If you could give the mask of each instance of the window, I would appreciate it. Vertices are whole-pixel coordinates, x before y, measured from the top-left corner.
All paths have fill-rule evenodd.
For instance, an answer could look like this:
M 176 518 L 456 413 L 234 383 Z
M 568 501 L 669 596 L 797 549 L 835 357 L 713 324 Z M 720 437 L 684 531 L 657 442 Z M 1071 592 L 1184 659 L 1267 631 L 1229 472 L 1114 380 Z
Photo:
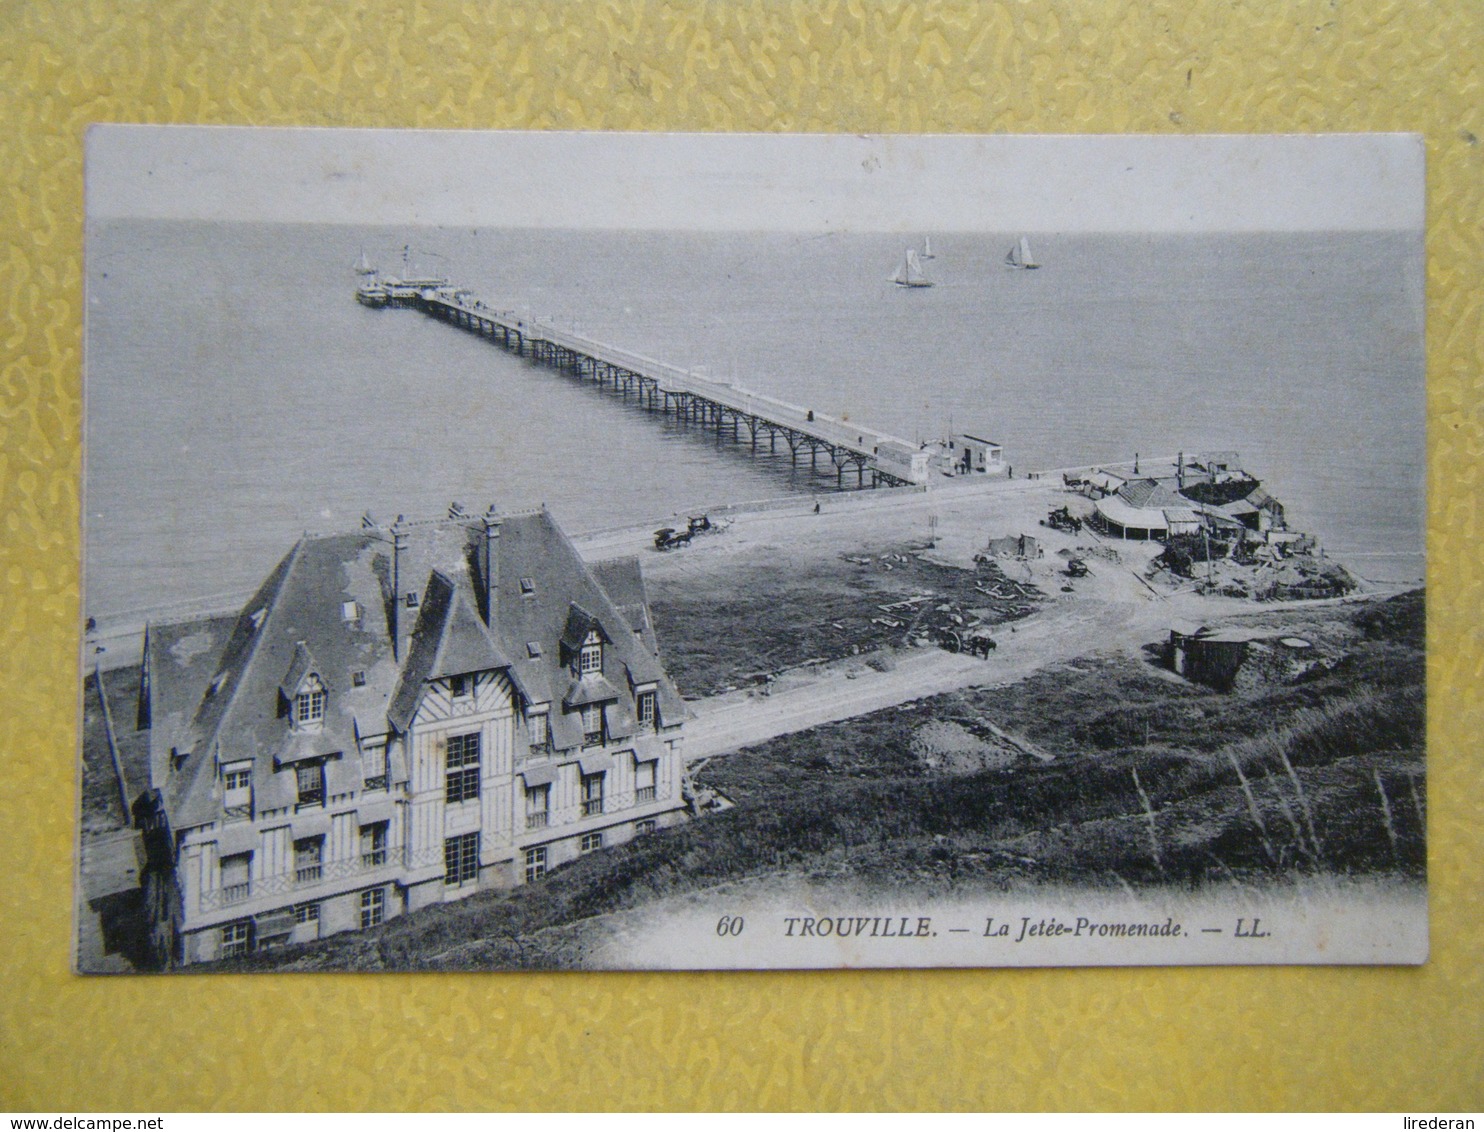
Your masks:
M 341 613 L 343 621 L 348 623 L 357 622 L 361 619 L 361 611 L 358 602 L 353 600 L 342 601 L 341 608 Z
M 547 827 L 549 819 L 549 802 L 550 790 L 549 785 L 530 786 L 526 790 L 526 829 L 533 829 Z
M 352 682 L 354 687 L 364 687 L 367 683 L 365 670 L 355 670 L 352 675 Z
M 220 872 L 223 902 L 228 904 L 241 902 L 249 898 L 251 891 L 250 879 L 252 855 L 251 852 L 221 857 Z
M 642 836 L 656 832 L 657 828 L 657 819 L 650 818 L 635 822 L 634 828 L 636 836 Z
M 604 741 L 604 725 L 603 708 L 601 704 L 589 704 L 582 707 L 580 711 L 584 735 L 583 746 L 589 746 L 601 745 Z
M 368 791 L 386 790 L 388 786 L 387 759 L 387 751 L 384 746 L 366 747 L 361 756 L 363 779 L 363 788 Z
M 324 717 L 326 704 L 326 693 L 322 685 L 312 677 L 310 681 L 296 697 L 294 719 L 297 725 L 304 726 L 322 722 Z
M 296 769 L 298 800 L 297 805 L 299 809 L 323 805 L 325 797 L 323 764 L 317 762 L 299 764 Z
M 603 647 L 598 633 L 594 630 L 589 632 L 580 650 L 579 667 L 579 675 L 586 675 L 590 673 L 600 673 L 603 667 L 602 660 Z
M 410 609 L 418 607 L 419 603 L 418 594 L 414 591 L 410 591 L 406 593 L 405 600 L 406 607 Z
M 464 675 L 457 675 L 449 678 L 450 692 L 453 698 L 464 698 L 471 694 L 471 679 Z
M 294 841 L 295 882 L 299 884 L 309 884 L 321 880 L 323 875 L 323 837 L 315 837 Z
M 385 891 L 382 887 L 364 891 L 361 895 L 360 910 L 360 928 L 365 929 L 383 923 L 385 918 Z
M 534 595 L 535 591 L 535 583 L 533 578 L 529 576 L 524 576 L 520 578 L 520 588 L 522 595 L 529 596 Z
M 635 804 L 655 801 L 656 796 L 656 781 L 657 761 L 644 761 L 636 763 L 635 770 Z
M 320 904 L 316 902 L 296 905 L 293 910 L 296 924 L 305 924 L 320 921 Z
M 583 817 L 598 815 L 603 813 L 603 802 L 604 772 L 582 776 L 582 802 L 581 813 Z
M 479 834 L 475 832 L 446 839 L 444 848 L 445 864 L 444 882 L 446 886 L 456 886 L 471 882 L 477 881 L 479 869 Z
M 655 726 L 657 717 L 656 708 L 656 693 L 652 691 L 647 691 L 639 694 L 637 698 L 637 708 L 638 722 L 644 726 Z
M 548 714 L 544 711 L 527 715 L 527 722 L 529 737 L 529 744 L 533 747 L 546 748 L 549 742 Z
M 387 822 L 380 822 L 360 827 L 360 850 L 362 867 L 368 869 L 383 866 L 387 861 Z
M 230 958 L 247 954 L 251 951 L 251 921 L 239 921 L 224 926 L 221 930 L 221 945 L 220 954 L 221 958 Z
M 251 763 L 239 763 L 228 767 L 224 773 L 224 783 L 226 791 L 250 790 Z
M 229 820 L 246 820 L 252 816 L 251 762 L 239 762 L 226 765 L 223 769 L 223 781 L 224 789 L 223 802 L 225 818 Z
M 547 871 L 547 851 L 545 847 L 526 849 L 524 856 L 525 874 L 525 883 L 531 883 L 545 875 Z
M 480 774 L 480 734 L 476 733 L 452 736 L 448 740 L 446 763 L 446 801 L 450 804 L 478 798 Z
M 582 835 L 580 839 L 580 852 L 586 854 L 603 848 L 604 838 L 602 832 L 595 832 Z

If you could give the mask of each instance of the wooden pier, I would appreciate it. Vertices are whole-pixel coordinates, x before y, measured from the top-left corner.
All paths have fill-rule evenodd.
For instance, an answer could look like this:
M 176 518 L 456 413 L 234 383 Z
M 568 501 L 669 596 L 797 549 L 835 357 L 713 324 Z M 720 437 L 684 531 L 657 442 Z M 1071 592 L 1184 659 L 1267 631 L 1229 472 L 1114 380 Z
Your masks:
M 908 485 L 927 481 L 927 455 L 905 439 L 838 419 L 518 315 L 488 307 L 471 292 L 439 281 L 388 281 L 375 285 L 378 301 L 366 305 L 414 308 L 527 358 L 616 395 L 639 408 L 709 431 L 755 453 L 777 454 L 785 445 L 796 468 L 805 456 L 815 474 L 834 474 L 837 489 Z

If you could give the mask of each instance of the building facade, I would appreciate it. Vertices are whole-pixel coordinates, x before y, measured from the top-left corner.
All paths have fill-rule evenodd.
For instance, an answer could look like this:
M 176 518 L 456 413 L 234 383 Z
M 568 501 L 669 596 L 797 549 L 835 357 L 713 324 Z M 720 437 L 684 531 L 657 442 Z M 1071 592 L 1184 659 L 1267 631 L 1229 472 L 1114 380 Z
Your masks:
M 410 910 L 488 889 L 534 883 L 566 860 L 648 833 L 684 817 L 683 702 L 661 665 L 638 561 L 630 558 L 587 566 L 547 512 L 471 517 L 454 507 L 447 519 L 380 526 L 369 520 L 354 534 L 303 538 L 237 616 L 151 625 L 147 631 L 138 724 L 149 731 L 151 787 L 134 808 L 148 850 L 144 881 L 156 952 L 163 963 L 186 964 L 373 926 Z

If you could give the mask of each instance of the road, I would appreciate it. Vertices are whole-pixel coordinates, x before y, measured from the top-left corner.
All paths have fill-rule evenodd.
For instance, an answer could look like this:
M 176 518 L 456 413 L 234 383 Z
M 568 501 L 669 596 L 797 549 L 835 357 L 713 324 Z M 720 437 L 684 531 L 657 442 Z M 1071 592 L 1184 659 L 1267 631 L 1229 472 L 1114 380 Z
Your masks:
M 717 756 L 770 739 L 930 696 L 977 686 L 997 686 L 1021 681 L 1046 666 L 1098 653 L 1136 652 L 1142 645 L 1162 637 L 1171 614 L 1168 606 L 1154 600 L 1113 604 L 1089 600 L 1060 602 L 1038 614 L 997 631 L 998 648 L 986 660 L 927 647 L 897 655 L 895 667 L 882 673 L 856 659 L 826 667 L 816 679 L 779 688 L 764 696 L 757 691 L 735 692 L 691 703 L 695 719 L 686 727 L 686 759 Z

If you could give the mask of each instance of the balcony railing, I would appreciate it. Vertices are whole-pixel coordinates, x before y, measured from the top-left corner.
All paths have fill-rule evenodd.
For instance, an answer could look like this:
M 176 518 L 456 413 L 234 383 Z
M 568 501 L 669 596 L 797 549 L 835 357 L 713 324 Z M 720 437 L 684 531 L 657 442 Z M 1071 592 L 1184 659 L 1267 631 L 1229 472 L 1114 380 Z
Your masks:
M 224 807 L 224 820 L 228 822 L 246 821 L 252 818 L 252 807 L 249 803 L 241 805 L 233 805 Z
M 584 733 L 583 746 L 587 747 L 600 746 L 604 745 L 604 732 L 603 730 Z
M 636 804 L 652 802 L 656 799 L 656 786 L 645 786 L 636 788 L 635 795 L 635 800 Z
M 549 811 L 530 812 L 526 816 L 526 827 L 528 830 L 533 829 L 544 828 L 548 826 L 549 816 Z
M 603 814 L 603 799 L 600 797 L 594 799 L 584 800 L 581 805 L 581 813 L 582 817 L 587 817 L 599 815 Z
M 298 812 L 314 808 L 319 808 L 324 805 L 325 795 L 323 789 L 300 792 L 295 809 Z
M 388 789 L 388 776 L 384 774 L 365 778 L 363 788 L 366 792 L 380 791 L 384 791 Z
M 223 904 L 235 904 L 248 900 L 251 894 L 251 882 L 238 883 L 240 884 L 224 885 L 221 891 L 221 899 Z
M 360 853 L 346 859 L 325 861 L 317 865 L 304 865 L 281 874 L 256 878 L 244 883 L 226 886 L 201 892 L 199 896 L 199 909 L 208 912 L 252 899 L 272 897 L 291 897 L 297 891 L 323 883 L 350 880 L 386 866 L 392 858 L 392 850 L 384 847 Z M 410 859 L 415 855 L 398 850 L 396 859 L 400 864 L 405 854 L 409 866 L 421 863 Z M 441 862 L 442 848 L 436 850 L 436 859 Z

